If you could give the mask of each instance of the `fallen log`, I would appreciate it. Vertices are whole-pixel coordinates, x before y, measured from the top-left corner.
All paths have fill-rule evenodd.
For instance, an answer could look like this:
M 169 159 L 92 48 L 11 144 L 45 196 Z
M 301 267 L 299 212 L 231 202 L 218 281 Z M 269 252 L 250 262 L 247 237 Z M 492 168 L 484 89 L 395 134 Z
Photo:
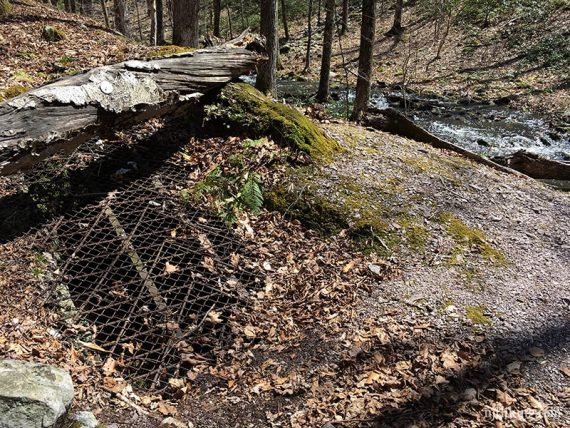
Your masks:
M 257 54 L 242 48 L 237 48 L 227 46 L 202 50 L 166 58 L 147 60 L 132 60 L 113 65 L 95 68 L 85 73 L 65 78 L 6 101 L 0 104 L 0 175 L 9 175 L 32 166 L 41 160 L 57 152 L 71 152 L 82 143 L 94 137 L 104 138 L 110 135 L 113 130 L 138 123 L 149 118 L 186 113 L 196 107 L 203 95 L 254 69 L 261 57 Z
M 554 180 L 570 180 L 570 163 L 566 163 L 544 158 L 536 154 L 521 150 L 505 156 L 499 156 L 492 158 L 495 162 L 523 173 L 535 179 Z
M 440 138 L 432 134 L 418 125 L 396 110 L 392 108 L 381 109 L 371 108 L 368 111 L 363 120 L 363 124 L 378 130 L 394 134 L 420 142 L 425 143 L 437 148 L 449 150 L 460 154 L 465 157 L 477 162 L 488 166 L 494 169 L 511 174 L 525 177 L 527 176 L 506 166 L 501 165 L 479 155 Z

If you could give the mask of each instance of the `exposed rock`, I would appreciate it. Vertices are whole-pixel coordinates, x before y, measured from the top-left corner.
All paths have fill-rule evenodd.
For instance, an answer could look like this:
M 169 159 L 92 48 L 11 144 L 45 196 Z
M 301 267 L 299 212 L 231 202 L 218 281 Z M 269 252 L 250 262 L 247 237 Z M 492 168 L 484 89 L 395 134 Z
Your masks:
M 42 38 L 47 41 L 50 42 L 55 42 L 63 40 L 65 38 L 63 32 L 55 27 L 51 26 L 45 26 L 42 31 Z
M 81 411 L 76 413 L 72 419 L 73 423 L 71 428 L 97 428 L 101 427 L 101 426 L 95 416 L 91 412 L 87 411 Z
M 47 365 L 9 360 L 0 360 L 0 428 L 28 428 L 35 427 L 42 428 L 53 427 L 61 417 L 65 414 L 73 399 L 74 393 L 73 385 L 70 375 L 64 370 Z

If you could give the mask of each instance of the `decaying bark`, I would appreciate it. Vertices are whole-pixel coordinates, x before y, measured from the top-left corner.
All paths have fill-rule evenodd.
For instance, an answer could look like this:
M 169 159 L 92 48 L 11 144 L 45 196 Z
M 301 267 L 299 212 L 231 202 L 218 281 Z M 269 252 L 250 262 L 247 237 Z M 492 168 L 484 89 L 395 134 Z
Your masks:
M 519 151 L 507 156 L 495 157 L 492 159 L 496 162 L 507 167 L 514 169 L 535 179 L 570 180 L 570 164 L 544 158 L 536 154 L 523 151 Z
M 498 164 L 477 154 L 441 139 L 419 126 L 402 114 L 392 108 L 382 109 L 369 108 L 368 112 L 363 118 L 363 124 L 379 130 L 402 136 L 420 142 L 425 143 L 437 148 L 449 150 L 458 153 L 467 158 L 500 171 L 522 176 L 524 176 L 513 169 Z
M 86 73 L 66 78 L 21 95 L 0 104 L 0 175 L 8 175 L 31 166 L 48 156 L 60 151 L 70 152 L 82 143 L 94 137 L 107 137 L 114 129 L 134 124 L 152 117 L 159 117 L 168 114 L 179 114 L 189 111 L 206 92 L 219 87 L 256 67 L 259 55 L 245 49 L 223 47 L 225 48 L 206 49 L 187 54 L 156 60 L 135 60 L 97 68 Z

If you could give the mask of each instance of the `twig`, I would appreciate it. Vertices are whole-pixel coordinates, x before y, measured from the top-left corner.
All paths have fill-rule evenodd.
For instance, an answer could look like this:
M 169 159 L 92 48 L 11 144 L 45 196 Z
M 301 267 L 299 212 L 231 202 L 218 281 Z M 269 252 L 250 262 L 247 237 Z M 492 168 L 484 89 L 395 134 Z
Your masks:
M 102 389 L 110 393 L 120 400 L 124 402 L 126 404 L 132 407 L 139 412 L 144 415 L 159 421 L 160 418 L 159 418 L 141 407 L 135 403 L 131 400 L 125 397 L 121 394 L 114 391 L 110 388 L 103 386 L 101 386 Z

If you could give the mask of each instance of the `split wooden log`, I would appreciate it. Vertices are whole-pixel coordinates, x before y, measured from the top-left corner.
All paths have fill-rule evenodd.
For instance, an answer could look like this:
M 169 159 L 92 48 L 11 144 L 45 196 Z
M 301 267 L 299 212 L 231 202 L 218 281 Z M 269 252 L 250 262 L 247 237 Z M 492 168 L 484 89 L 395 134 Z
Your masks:
M 261 58 L 257 53 L 241 48 L 236 48 L 234 43 L 232 47 L 211 48 L 166 58 L 150 60 L 133 60 L 113 65 L 96 68 L 85 73 L 65 78 L 14 98 L 0 104 L 0 175 L 9 175 L 30 167 L 50 155 L 59 152 L 71 152 L 82 143 L 94 137 L 106 138 L 113 130 L 138 123 L 149 118 L 186 113 L 196 107 L 203 95 L 254 69 Z
M 566 163 L 544 158 L 536 154 L 527 152 L 521 150 L 506 156 L 494 157 L 493 160 L 498 163 L 516 170 L 536 179 L 562 180 L 566 181 L 570 180 L 570 163 Z
M 418 125 L 396 110 L 391 108 L 381 109 L 370 108 L 362 121 L 364 125 L 383 131 L 394 134 L 420 142 L 425 143 L 437 148 L 449 150 L 458 153 L 467 158 L 500 171 L 528 178 L 527 176 L 506 166 L 500 165 L 475 153 L 444 140 L 432 134 Z

